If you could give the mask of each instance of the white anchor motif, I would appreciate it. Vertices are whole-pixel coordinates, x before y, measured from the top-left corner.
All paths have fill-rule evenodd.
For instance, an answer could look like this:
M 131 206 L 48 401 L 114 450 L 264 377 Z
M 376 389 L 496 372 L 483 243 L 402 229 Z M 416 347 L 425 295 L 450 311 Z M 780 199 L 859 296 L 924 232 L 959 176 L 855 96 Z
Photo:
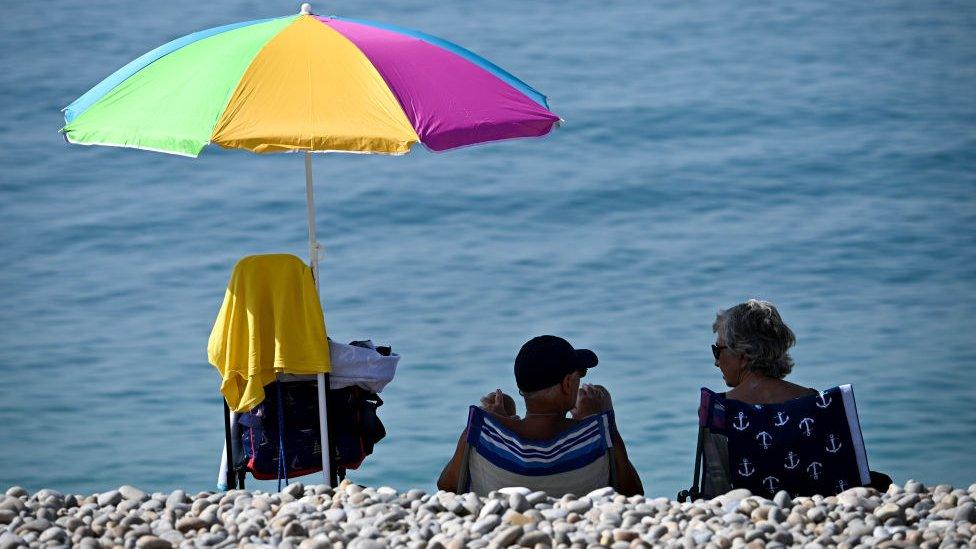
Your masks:
M 749 421 L 745 419 L 745 413 L 741 411 L 736 415 L 737 421 L 732 424 L 737 430 L 742 431 L 746 429 L 749 425 Z
M 807 417 L 798 423 L 800 427 L 804 432 L 805 436 L 812 436 L 812 431 L 811 427 L 814 423 L 814 419 Z
M 772 476 L 768 476 L 763 479 L 762 483 L 767 486 L 770 493 L 775 493 L 776 490 L 775 487 L 779 480 L 778 478 Z
M 821 392 L 818 397 L 816 405 L 820 408 L 827 408 L 831 404 L 832 400 L 831 398 L 826 396 L 825 393 Z
M 842 443 L 837 442 L 835 434 L 829 434 L 828 438 L 831 444 L 825 447 L 826 451 L 831 453 L 835 453 L 839 451 L 842 447 Z
M 842 479 L 837 482 L 837 485 L 839 492 L 843 492 L 846 488 L 847 485 L 846 482 Z
M 738 471 L 742 476 L 747 477 L 751 476 L 755 472 L 755 468 L 750 465 L 749 459 L 743 458 L 740 469 Z
M 761 445 L 764 450 L 769 448 L 771 445 L 772 436 L 766 431 L 761 431 L 755 438 L 759 440 Z
M 822 471 L 822 464 L 818 462 L 813 462 L 807 467 L 807 471 L 808 471 L 812 479 L 816 480 L 819 479 L 820 472 Z
M 789 416 L 783 417 L 783 412 L 777 412 L 777 421 L 773 423 L 775 426 L 780 427 L 786 424 L 789 420 Z
M 791 451 L 789 451 L 786 459 L 785 466 L 786 468 L 791 470 L 796 468 L 800 464 L 800 460 L 797 459 L 798 455 Z

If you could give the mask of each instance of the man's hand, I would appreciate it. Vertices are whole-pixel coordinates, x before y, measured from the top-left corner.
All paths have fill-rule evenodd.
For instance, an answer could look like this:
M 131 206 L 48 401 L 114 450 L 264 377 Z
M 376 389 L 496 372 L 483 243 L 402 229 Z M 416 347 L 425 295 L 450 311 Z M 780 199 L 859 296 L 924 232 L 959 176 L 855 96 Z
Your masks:
M 582 384 L 578 393 L 576 405 L 571 412 L 573 419 L 580 419 L 612 409 L 612 401 L 609 392 L 602 386 L 598 385 Z
M 481 398 L 480 407 L 485 410 L 494 414 L 506 417 L 511 417 L 516 415 L 516 409 L 514 399 L 497 388 L 496 391 L 488 394 Z

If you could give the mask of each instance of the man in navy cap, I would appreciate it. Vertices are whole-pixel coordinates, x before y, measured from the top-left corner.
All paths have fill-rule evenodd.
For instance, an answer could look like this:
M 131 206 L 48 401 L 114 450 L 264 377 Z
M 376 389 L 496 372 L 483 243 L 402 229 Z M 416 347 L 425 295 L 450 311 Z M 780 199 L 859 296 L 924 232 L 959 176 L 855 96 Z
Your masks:
M 598 358 L 592 350 L 576 349 L 562 337 L 544 335 L 533 338 L 524 344 L 515 359 L 514 368 L 516 383 L 524 400 L 526 411 L 523 418 L 516 415 L 515 400 L 499 389 L 481 398 L 481 408 L 493 414 L 507 428 L 527 440 L 550 440 L 588 416 L 612 410 L 612 402 L 608 391 L 600 385 L 580 384 L 588 369 L 598 366 Z M 626 495 L 643 494 L 643 489 L 639 476 L 628 458 L 624 443 L 614 427 L 611 431 L 613 446 L 613 459 L 617 480 L 615 490 Z M 456 491 L 464 450 L 466 431 L 461 435 L 455 455 L 445 467 L 438 482 L 438 488 L 449 491 Z

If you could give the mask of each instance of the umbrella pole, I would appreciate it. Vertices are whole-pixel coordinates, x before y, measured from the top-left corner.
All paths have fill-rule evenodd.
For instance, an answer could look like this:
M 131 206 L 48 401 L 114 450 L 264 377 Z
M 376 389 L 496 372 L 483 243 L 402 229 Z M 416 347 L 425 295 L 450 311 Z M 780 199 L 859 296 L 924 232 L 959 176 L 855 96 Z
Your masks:
M 321 451 L 323 476 L 327 485 L 334 486 L 333 477 L 331 473 L 331 448 L 329 438 L 326 392 L 327 376 L 323 373 L 317 373 L 317 385 Z M 315 213 L 312 171 L 311 152 L 305 151 L 306 188 L 309 242 L 310 264 L 317 289 L 319 289 L 319 271 L 318 267 L 319 253 L 319 245 L 316 240 L 315 225 Z
M 315 212 L 312 170 L 312 164 L 311 153 L 306 150 L 305 154 L 306 191 L 308 224 L 309 244 L 310 266 L 312 270 L 317 290 L 319 287 L 319 271 L 318 267 L 320 247 L 316 239 Z

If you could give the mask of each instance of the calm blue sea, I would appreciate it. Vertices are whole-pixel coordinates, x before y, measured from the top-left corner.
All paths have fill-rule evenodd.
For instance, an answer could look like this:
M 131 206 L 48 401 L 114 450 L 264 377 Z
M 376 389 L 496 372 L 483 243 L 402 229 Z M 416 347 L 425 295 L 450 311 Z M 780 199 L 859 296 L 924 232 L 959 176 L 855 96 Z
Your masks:
M 967 486 L 976 476 L 976 4 L 961 1 L 807 2 L 447 2 L 374 0 L 315 6 L 319 12 L 385 21 L 443 36 L 486 56 L 545 93 L 566 124 L 550 137 L 434 154 L 421 150 L 402 158 L 326 155 L 314 158 L 319 234 L 327 249 L 322 266 L 322 299 L 331 336 L 389 343 L 404 358 L 380 412 L 390 435 L 352 479 L 365 484 L 431 488 L 466 418 L 466 406 L 497 386 L 514 394 L 511 364 L 518 347 L 531 336 L 552 332 L 599 353 L 600 365 L 587 379 L 609 387 L 628 448 L 650 494 L 671 496 L 691 479 L 699 386 L 723 388 L 709 350 L 715 311 L 754 296 L 774 301 L 797 335 L 795 382 L 815 387 L 854 384 L 871 466 L 896 478 Z M 302 156 L 208 150 L 196 160 L 141 151 L 65 145 L 60 109 L 124 63 L 179 35 L 225 23 L 298 12 L 297 1 L 92 2 L 7 3 L 0 19 L 0 450 L 0 484 L 88 493 L 128 483 L 150 490 L 212 490 L 222 441 L 218 377 L 204 356 L 207 339 L 234 261 L 253 252 L 307 253 Z

